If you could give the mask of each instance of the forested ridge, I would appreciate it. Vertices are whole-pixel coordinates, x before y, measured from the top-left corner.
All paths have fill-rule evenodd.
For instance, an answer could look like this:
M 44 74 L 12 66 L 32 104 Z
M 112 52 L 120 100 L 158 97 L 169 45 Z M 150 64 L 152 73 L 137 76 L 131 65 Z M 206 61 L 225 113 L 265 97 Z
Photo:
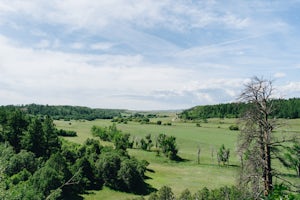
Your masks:
M 16 105 L 0 106 L 2 107 L 9 110 L 21 109 L 23 111 L 31 115 L 38 115 L 43 116 L 47 115 L 54 119 L 63 119 L 68 120 L 75 119 L 73 120 L 84 119 L 88 120 L 101 119 L 111 119 L 115 117 L 121 116 L 121 112 L 124 112 L 124 110 L 116 109 L 106 109 L 94 108 L 96 109 L 85 107 L 80 106 L 58 105 L 43 105 L 33 104 L 29 104 L 27 105 Z
M 182 119 L 191 120 L 199 119 L 214 118 L 236 118 L 240 117 L 249 106 L 249 104 L 243 103 L 226 103 L 228 104 L 209 105 L 201 106 L 197 106 L 186 110 L 181 113 L 180 116 Z M 273 104 L 274 112 L 273 110 L 272 117 L 281 118 L 287 118 L 291 119 L 300 118 L 300 98 L 293 98 L 289 99 L 274 99 L 269 102 Z

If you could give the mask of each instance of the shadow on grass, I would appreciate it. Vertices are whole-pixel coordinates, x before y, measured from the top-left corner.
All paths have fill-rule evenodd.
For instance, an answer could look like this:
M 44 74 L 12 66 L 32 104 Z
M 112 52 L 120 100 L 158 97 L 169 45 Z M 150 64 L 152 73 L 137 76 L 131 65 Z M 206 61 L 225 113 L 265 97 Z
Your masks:
M 65 196 L 64 199 L 69 200 L 83 200 L 84 198 L 83 197 L 78 195 L 79 194 L 73 194 L 71 195 Z
M 148 169 L 147 167 L 146 171 L 153 173 L 155 173 L 155 170 L 151 169 Z
M 226 165 L 220 164 L 220 165 L 216 163 L 200 163 L 196 165 L 201 166 L 206 166 L 217 167 L 221 167 L 221 168 L 225 167 L 226 169 L 226 167 L 235 168 L 240 168 L 240 166 L 235 164 Z

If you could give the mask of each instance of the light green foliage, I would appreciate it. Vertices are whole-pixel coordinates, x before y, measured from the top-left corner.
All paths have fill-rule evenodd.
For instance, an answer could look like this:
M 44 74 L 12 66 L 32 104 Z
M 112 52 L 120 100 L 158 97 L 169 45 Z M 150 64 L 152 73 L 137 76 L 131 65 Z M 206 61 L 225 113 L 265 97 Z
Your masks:
M 224 166 L 226 162 L 227 163 L 229 162 L 230 150 L 228 149 L 226 149 L 224 144 L 223 143 L 219 150 L 217 154 L 218 162 L 219 164 L 221 161 Z

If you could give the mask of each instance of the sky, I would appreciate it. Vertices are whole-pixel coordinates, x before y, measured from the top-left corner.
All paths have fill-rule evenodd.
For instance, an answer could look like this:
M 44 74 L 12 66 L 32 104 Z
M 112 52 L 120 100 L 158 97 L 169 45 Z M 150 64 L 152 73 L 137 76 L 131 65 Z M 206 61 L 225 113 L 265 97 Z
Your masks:
M 253 0 L 249 1 L 243 0 L 226 1 L 220 0 L 111 0 L 0 0 L 0 105 L 21 104 L 75 105 L 96 108 L 112 108 L 138 110 L 157 110 L 184 109 L 199 105 L 226 103 L 236 101 L 244 86 L 252 77 L 257 76 L 272 80 L 275 89 L 274 96 L 282 98 L 300 97 L 300 0 Z

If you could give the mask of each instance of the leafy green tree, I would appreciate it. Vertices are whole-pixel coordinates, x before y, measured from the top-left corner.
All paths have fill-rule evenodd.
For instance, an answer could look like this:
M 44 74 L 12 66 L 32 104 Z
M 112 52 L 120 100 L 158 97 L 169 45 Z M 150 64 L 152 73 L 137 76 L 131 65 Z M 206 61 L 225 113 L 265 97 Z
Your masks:
M 25 150 L 21 150 L 18 154 L 9 154 L 12 156 L 5 161 L 4 162 L 4 173 L 9 176 L 11 176 L 20 172 L 25 169 L 31 173 L 35 172 L 35 169 L 36 171 L 38 165 L 38 161 L 35 159 L 35 155 L 31 152 L 29 152 Z
M 224 165 L 229 162 L 230 150 L 225 148 L 225 146 L 223 143 L 219 150 L 217 154 L 218 162 L 218 163 L 222 162 L 223 164 Z
M 27 128 L 28 124 L 28 122 L 26 118 L 24 113 L 21 111 L 17 110 L 13 112 L 12 112 L 8 115 L 7 124 L 5 124 L 6 129 L 4 132 L 4 139 L 10 143 L 18 153 L 21 149 L 21 140 Z
M 171 160 L 175 160 L 178 159 L 177 152 L 178 154 L 178 150 L 176 144 L 176 138 L 173 136 L 168 136 L 164 134 L 159 134 L 158 138 L 157 139 L 158 145 L 162 152 L 163 153 Z
M 43 194 L 38 191 L 37 190 L 36 188 L 27 181 L 23 182 L 20 182 L 20 184 L 15 185 L 9 188 L 6 192 L 6 196 L 3 198 L 0 199 L 19 200 L 37 200 L 44 199 L 44 198 Z
M 35 117 L 31 123 L 30 123 L 28 127 L 28 131 L 26 133 L 23 137 L 21 142 L 22 144 L 23 149 L 25 149 L 34 153 L 39 157 L 44 156 L 46 152 L 46 138 L 44 134 L 42 124 L 40 119 L 36 118 Z
M 143 137 L 140 141 L 140 145 L 141 149 L 146 151 L 148 147 L 148 146 L 144 138 Z
M 149 150 L 150 152 L 150 150 L 153 145 L 151 137 L 151 134 L 147 134 L 145 137 L 145 138 L 147 142 L 147 150 Z
M 113 142 L 115 146 L 116 149 L 125 151 L 128 148 L 132 148 L 133 142 L 130 142 L 130 134 L 125 134 L 119 133 L 114 136 Z
M 121 166 L 121 157 L 115 152 L 106 152 L 105 154 L 104 152 L 96 163 L 97 176 L 103 181 L 105 185 L 114 189 L 118 189 L 119 187 L 118 172 Z
M 157 200 L 175 200 L 175 198 L 174 193 L 173 193 L 171 188 L 167 186 L 164 186 L 162 187 L 158 190 L 157 195 L 158 196 Z
M 71 174 L 68 168 L 66 161 L 59 152 L 55 154 L 52 154 L 43 167 L 42 167 L 35 172 L 30 180 L 31 184 L 36 188 L 38 192 L 42 193 L 45 199 L 49 195 L 53 192 L 52 191 L 56 190 L 60 188 L 70 179 L 71 175 Z M 62 188 L 65 189 L 67 188 Z
M 195 193 L 193 196 L 194 199 L 201 200 L 208 200 L 210 195 L 210 192 L 208 188 L 206 187 L 203 188 Z
M 42 125 L 45 139 L 45 153 L 47 157 L 50 157 L 51 154 L 56 152 L 60 150 L 61 144 L 58 137 L 55 126 L 51 117 L 47 116 L 46 116 L 44 120 Z
M 179 200 L 193 200 L 191 193 L 188 189 L 185 189 L 180 195 L 178 199 Z
M 139 164 L 137 160 L 135 159 L 126 159 L 122 161 L 121 164 L 120 168 L 118 172 L 118 177 L 122 184 L 121 185 L 125 191 L 132 191 L 136 192 L 141 193 L 143 192 L 145 188 L 144 179 L 144 173 L 140 173 L 139 169 L 138 171 L 139 165 Z

